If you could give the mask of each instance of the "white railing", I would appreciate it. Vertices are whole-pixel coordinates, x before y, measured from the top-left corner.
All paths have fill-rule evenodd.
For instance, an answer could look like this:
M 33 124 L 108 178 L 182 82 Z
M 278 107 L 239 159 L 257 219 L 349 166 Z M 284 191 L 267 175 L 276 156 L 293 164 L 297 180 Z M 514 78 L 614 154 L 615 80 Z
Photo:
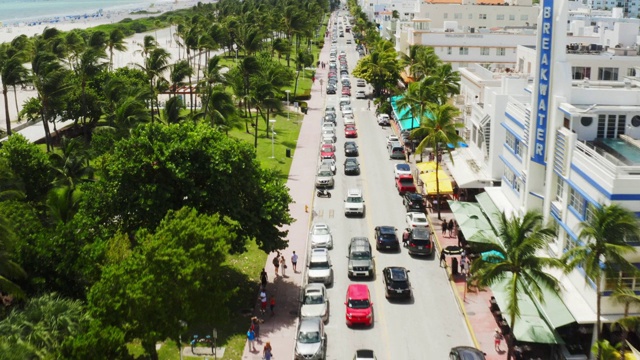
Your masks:
M 594 166 L 591 169 L 600 169 L 613 179 L 640 179 L 640 166 L 630 166 L 625 164 L 610 154 L 601 149 L 595 148 L 595 149 L 582 142 L 576 142 L 574 157 L 580 154 L 584 155 L 583 160 L 589 163 L 588 165 Z

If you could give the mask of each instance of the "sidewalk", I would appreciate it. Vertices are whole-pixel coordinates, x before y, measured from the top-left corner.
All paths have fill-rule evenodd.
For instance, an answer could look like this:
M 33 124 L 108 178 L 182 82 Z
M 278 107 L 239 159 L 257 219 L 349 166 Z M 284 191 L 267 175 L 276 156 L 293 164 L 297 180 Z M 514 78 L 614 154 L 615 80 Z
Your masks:
M 303 283 L 307 252 L 307 243 L 311 212 L 313 208 L 315 171 L 317 164 L 315 160 L 319 155 L 320 133 L 317 126 L 322 118 L 326 97 L 322 91 L 318 79 L 325 79 L 327 70 L 317 68 L 315 76 L 316 80 L 311 89 L 312 96 L 308 103 L 308 114 L 304 116 L 295 150 L 293 152 L 293 159 L 288 179 L 286 184 L 293 200 L 289 207 L 290 212 L 294 222 L 284 229 L 289 231 L 287 237 L 290 246 L 282 252 L 287 262 L 286 276 L 275 277 L 273 261 L 275 254 L 270 254 L 265 266 L 269 279 L 267 287 L 267 297 L 274 295 L 276 300 L 276 315 L 271 316 L 268 310 L 266 315 L 260 317 L 258 304 L 254 309 L 254 315 L 262 318 L 266 321 L 260 326 L 260 337 L 255 352 L 250 351 L 248 343 L 245 347 L 242 359 L 261 360 L 264 343 L 269 341 L 273 349 L 273 358 L 278 359 L 294 359 L 295 333 L 298 325 L 299 293 Z M 299 256 L 297 266 L 298 272 L 294 274 L 291 264 L 291 257 L 293 250 Z M 320 61 L 328 61 L 328 42 L 320 53 Z

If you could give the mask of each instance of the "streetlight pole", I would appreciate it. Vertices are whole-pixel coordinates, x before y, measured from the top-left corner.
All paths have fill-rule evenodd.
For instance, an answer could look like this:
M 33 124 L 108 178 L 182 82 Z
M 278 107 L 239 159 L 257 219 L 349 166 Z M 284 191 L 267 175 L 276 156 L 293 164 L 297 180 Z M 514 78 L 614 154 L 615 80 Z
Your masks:
M 185 321 L 181 320 L 179 320 L 179 323 L 181 327 L 179 335 L 179 345 L 178 343 L 179 350 L 179 354 L 180 360 L 183 360 L 182 341 L 181 338 L 182 328 L 184 328 L 188 325 L 187 324 Z
M 290 118 L 290 105 L 289 98 L 290 90 L 285 90 L 285 91 L 287 95 L 287 119 L 289 122 Z
M 274 140 L 275 132 L 273 128 L 276 121 L 275 119 L 272 119 L 268 121 L 271 125 L 272 139 L 272 154 L 271 158 L 273 159 L 275 158 L 274 145 Z
M 215 327 L 213 330 L 213 346 L 214 360 L 217 360 L 217 350 L 216 346 L 217 334 L 217 330 Z

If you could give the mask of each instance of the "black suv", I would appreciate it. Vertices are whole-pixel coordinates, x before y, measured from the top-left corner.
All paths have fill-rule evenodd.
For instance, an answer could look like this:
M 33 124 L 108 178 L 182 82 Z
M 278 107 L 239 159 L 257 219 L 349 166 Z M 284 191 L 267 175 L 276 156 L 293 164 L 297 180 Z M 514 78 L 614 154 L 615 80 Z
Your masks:
M 411 299 L 412 294 L 411 285 L 408 275 L 409 271 L 402 267 L 387 267 L 383 269 L 383 280 L 385 287 L 385 298 L 396 297 Z
M 386 250 L 399 250 L 400 248 L 399 242 L 398 238 L 396 234 L 396 228 L 392 226 L 377 226 L 375 229 L 375 233 L 376 249 L 379 250 L 385 249 Z
M 410 255 L 422 255 L 427 256 L 433 254 L 433 241 L 431 240 L 430 231 L 428 228 L 413 228 L 410 233 L 409 240 L 407 246 L 408 251 Z
M 405 207 L 407 212 L 426 212 L 425 200 L 423 198 L 421 194 L 407 192 L 403 196 L 403 203 Z

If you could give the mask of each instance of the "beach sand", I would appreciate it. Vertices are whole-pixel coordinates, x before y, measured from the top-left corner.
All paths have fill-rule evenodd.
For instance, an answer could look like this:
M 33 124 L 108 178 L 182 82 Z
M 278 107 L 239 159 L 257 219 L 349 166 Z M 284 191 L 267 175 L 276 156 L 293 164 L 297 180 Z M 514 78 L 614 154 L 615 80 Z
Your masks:
M 12 41 L 16 37 L 23 34 L 31 37 L 31 36 L 42 33 L 46 27 L 54 27 L 62 31 L 68 31 L 74 29 L 83 29 L 103 24 L 114 23 L 128 17 L 134 19 L 149 16 L 156 16 L 160 14 L 142 15 L 132 15 L 124 11 L 111 13 L 109 19 L 105 16 L 98 18 L 90 18 L 80 20 L 30 26 L 8 26 L 0 28 L 0 43 Z M 126 39 L 127 50 L 123 52 L 114 52 L 113 59 L 115 68 L 128 66 L 135 63 L 141 64 L 143 58 L 139 52 L 141 43 L 147 34 L 155 37 L 159 45 L 171 54 L 171 63 L 179 59 L 179 53 L 184 58 L 184 49 L 179 49 L 172 35 L 175 31 L 175 27 L 143 33 L 139 33 Z M 181 0 L 177 3 L 165 3 L 161 6 L 156 6 L 155 11 L 167 11 L 196 6 L 199 0 Z M 19 125 L 15 103 L 15 95 L 10 86 L 8 95 L 10 117 L 13 128 Z M 30 88 L 22 89 L 17 86 L 17 102 L 20 108 L 26 100 L 37 95 L 36 91 Z M 0 100 L 1 111 L 0 112 L 0 129 L 6 129 L 6 120 L 4 114 L 4 101 Z

